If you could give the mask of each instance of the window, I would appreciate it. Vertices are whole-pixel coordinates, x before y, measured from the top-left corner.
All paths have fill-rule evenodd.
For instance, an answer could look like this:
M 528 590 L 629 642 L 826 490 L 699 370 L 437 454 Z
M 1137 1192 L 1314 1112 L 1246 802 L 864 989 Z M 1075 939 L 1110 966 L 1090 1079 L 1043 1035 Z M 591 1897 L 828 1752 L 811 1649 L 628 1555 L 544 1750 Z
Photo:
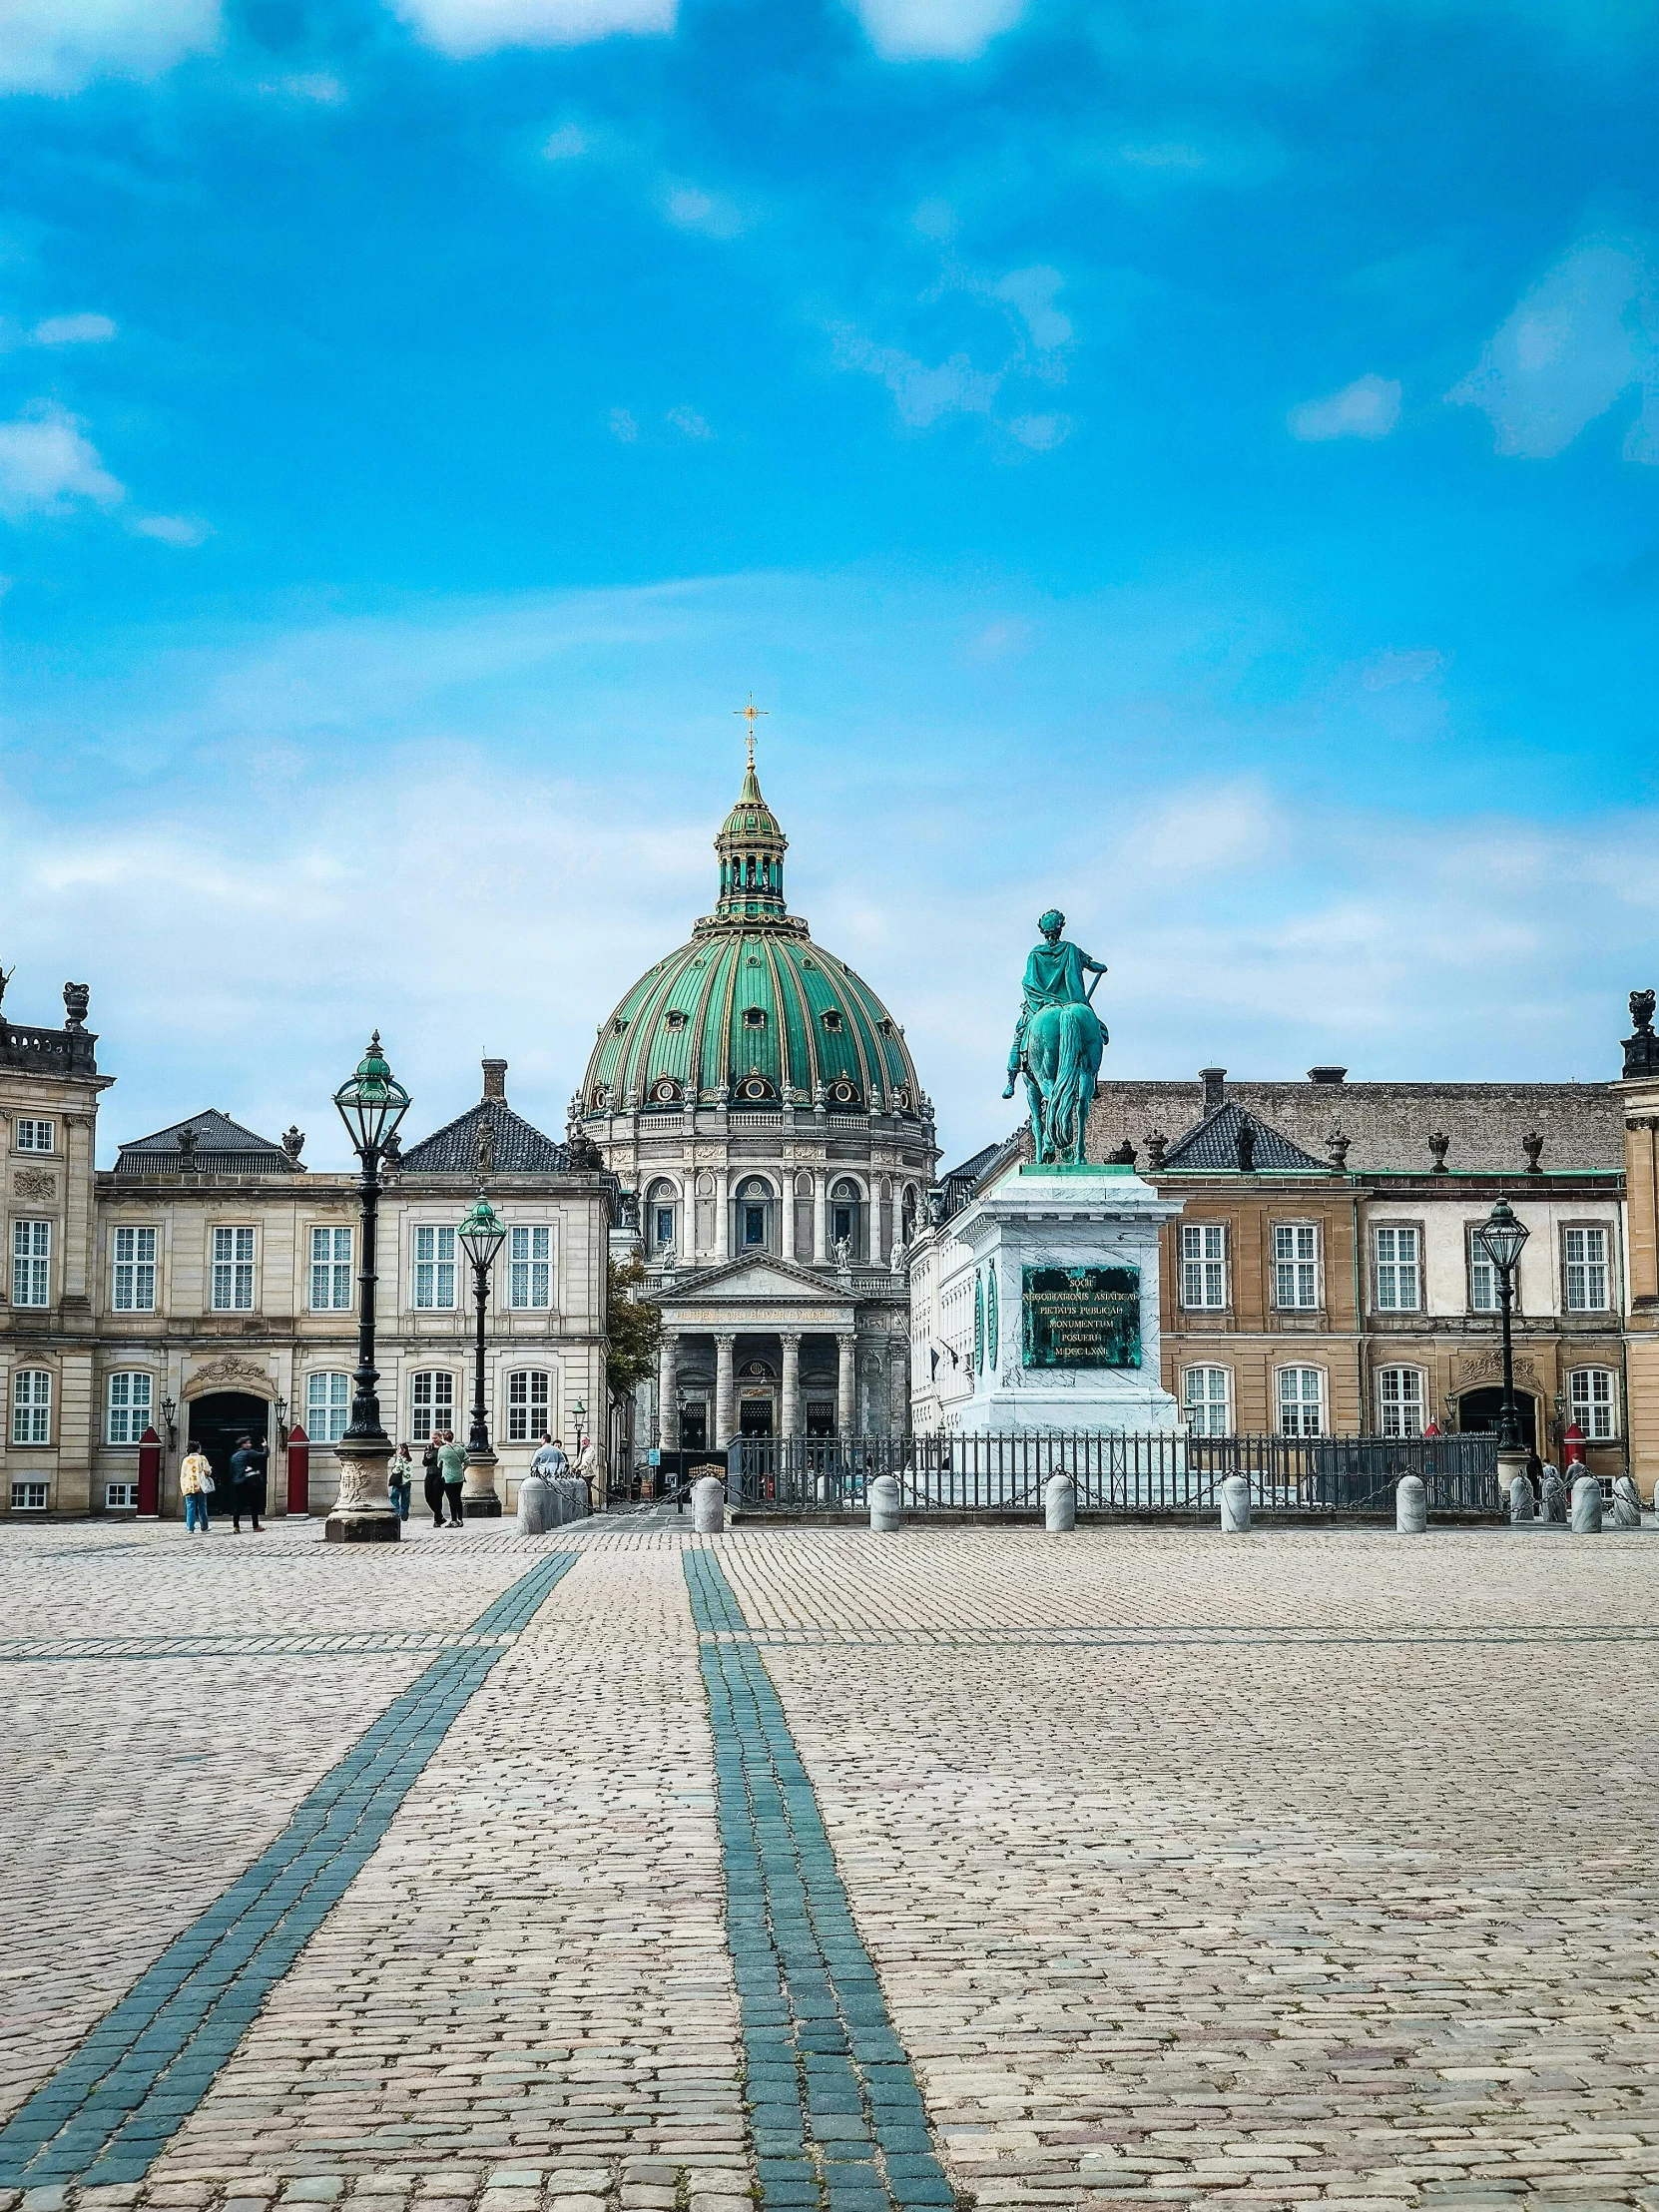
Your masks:
M 49 1484 L 44 1481 L 14 1480 L 11 1487 L 11 1507 L 14 1512 L 25 1511 L 45 1512 L 48 1507 Z
M 1471 1313 L 1495 1313 L 1500 1309 L 1499 1275 L 1480 1241 L 1477 1224 L 1470 1227 L 1468 1233 L 1469 1305 Z
M 425 1441 L 445 1429 L 452 1429 L 454 1424 L 454 1377 L 448 1371 L 416 1373 L 412 1378 L 411 1394 L 411 1435 L 413 1440 Z
M 651 1185 L 647 1197 L 645 1222 L 648 1241 L 652 1252 L 663 1253 L 677 1244 L 677 1206 L 678 1192 L 674 1184 L 666 1180 L 658 1180 Z
M 550 1397 L 550 1376 L 545 1370 L 514 1371 L 507 1377 L 507 1441 L 524 1442 L 539 1437 L 544 1429 L 549 1427 Z
M 11 1440 L 13 1444 L 46 1444 L 50 1442 L 51 1377 L 47 1371 L 19 1370 L 13 1378 Z
M 1609 1303 L 1608 1290 L 1607 1231 L 1599 1227 L 1578 1227 L 1564 1230 L 1564 1277 L 1567 1309 L 1572 1312 L 1605 1311 Z
M 347 1424 L 350 1398 L 350 1378 L 345 1373 L 313 1373 L 306 1381 L 306 1427 L 309 1440 L 323 1444 L 337 1444 L 343 1435 Z
M 138 1502 L 138 1486 L 136 1481 L 108 1481 L 105 1490 L 106 1510 L 121 1510 L 136 1509 Z
M 114 1231 L 112 1277 L 112 1308 L 119 1312 L 151 1312 L 155 1311 L 157 1232 L 153 1227 L 119 1227 Z
M 740 1248 L 745 1251 L 766 1250 L 770 1245 L 770 1221 L 773 1193 L 770 1185 L 759 1177 L 746 1179 L 739 1187 L 737 1193 L 737 1223 Z
M 454 1309 L 456 1301 L 455 1232 L 453 1228 L 417 1227 L 414 1232 L 414 1305 L 416 1309 Z
M 1422 1372 L 1413 1368 L 1389 1367 L 1379 1371 L 1379 1403 L 1381 1432 L 1387 1437 L 1419 1436 L 1423 1433 L 1424 1413 L 1424 1380 Z
M 55 1150 L 55 1123 L 50 1120 L 24 1118 L 16 1123 L 16 1149 L 20 1152 L 51 1155 Z
M 254 1307 L 255 1230 L 251 1227 L 216 1227 L 212 1234 L 212 1310 L 217 1311 L 252 1311 Z
M 857 1186 L 849 1180 L 843 1179 L 834 1186 L 831 1196 L 830 1237 L 832 1247 L 845 1241 L 853 1257 L 857 1257 L 858 1235 L 859 1193 Z
M 509 1305 L 514 1310 L 544 1310 L 550 1305 L 550 1231 L 548 1227 L 512 1227 L 510 1234 Z
M 1275 1265 L 1275 1304 L 1281 1310 L 1315 1309 L 1320 1304 L 1320 1231 L 1317 1224 L 1309 1223 L 1275 1224 L 1274 1233 Z
M 1227 1266 L 1228 1232 L 1225 1223 L 1199 1223 L 1182 1225 L 1182 1305 L 1189 1309 L 1220 1309 L 1227 1305 Z
M 1279 1432 L 1288 1436 L 1316 1436 L 1323 1433 L 1322 1402 L 1323 1371 L 1309 1366 L 1280 1369 L 1278 1381 Z
M 1227 1369 L 1216 1367 L 1196 1367 L 1185 1370 L 1184 1400 L 1187 1417 L 1191 1430 L 1198 1435 L 1219 1435 L 1231 1433 L 1229 1397 L 1230 1375 Z
M 1420 1305 L 1419 1234 L 1415 1227 L 1379 1228 L 1376 1233 L 1377 1303 L 1381 1311 L 1417 1311 Z
M 13 1224 L 13 1257 L 12 1302 L 17 1307 L 46 1308 L 50 1302 L 51 1223 L 43 1221 L 18 1220 Z
M 309 1304 L 312 1311 L 350 1311 L 352 1303 L 352 1231 L 347 1227 L 312 1227 L 310 1234 L 310 1265 Z
M 112 1445 L 138 1445 L 151 1421 L 153 1388 L 152 1377 L 147 1373 L 115 1373 L 108 1379 L 106 1439 Z
M 1571 1417 L 1590 1441 L 1608 1440 L 1616 1435 L 1616 1412 L 1615 1380 L 1612 1371 L 1604 1369 L 1582 1369 L 1569 1374 L 1569 1404 Z
M 653 1237 L 657 1249 L 663 1250 L 673 1246 L 675 1239 L 675 1215 L 673 1206 L 660 1206 L 654 1209 Z

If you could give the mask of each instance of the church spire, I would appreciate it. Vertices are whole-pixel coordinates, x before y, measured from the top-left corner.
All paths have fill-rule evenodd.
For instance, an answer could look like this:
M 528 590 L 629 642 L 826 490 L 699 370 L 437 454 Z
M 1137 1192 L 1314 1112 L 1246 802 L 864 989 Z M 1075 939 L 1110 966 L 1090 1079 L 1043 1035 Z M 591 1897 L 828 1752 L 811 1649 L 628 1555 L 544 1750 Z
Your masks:
M 788 912 L 784 897 L 784 856 L 789 842 L 761 793 L 755 762 L 755 723 L 769 711 L 756 708 L 752 693 L 747 708 L 733 711 L 746 720 L 747 764 L 738 800 L 715 841 L 721 865 L 718 915 L 724 918 L 780 919 Z

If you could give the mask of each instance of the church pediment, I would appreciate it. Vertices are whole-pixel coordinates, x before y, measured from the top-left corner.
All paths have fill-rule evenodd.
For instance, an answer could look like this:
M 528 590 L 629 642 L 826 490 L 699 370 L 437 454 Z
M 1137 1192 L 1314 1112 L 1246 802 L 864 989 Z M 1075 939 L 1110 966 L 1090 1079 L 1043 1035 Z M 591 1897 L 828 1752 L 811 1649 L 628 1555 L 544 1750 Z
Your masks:
M 672 1279 L 664 1279 L 655 1295 L 658 1302 L 668 1308 L 677 1304 L 746 1306 L 807 1301 L 820 1305 L 844 1303 L 844 1296 L 835 1280 L 771 1255 L 761 1258 L 738 1260 L 718 1269 L 679 1273 Z

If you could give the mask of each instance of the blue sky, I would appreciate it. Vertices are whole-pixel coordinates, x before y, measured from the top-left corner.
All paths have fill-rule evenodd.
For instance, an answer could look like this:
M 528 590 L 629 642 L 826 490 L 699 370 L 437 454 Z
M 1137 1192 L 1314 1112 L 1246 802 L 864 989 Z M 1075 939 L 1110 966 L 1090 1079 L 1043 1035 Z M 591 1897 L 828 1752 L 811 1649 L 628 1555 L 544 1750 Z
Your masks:
M 269 1131 L 298 1119 L 319 1165 L 342 1156 L 324 1097 L 378 1021 L 428 1128 L 474 1098 L 479 1053 L 506 1052 L 514 1102 L 553 1130 L 611 1003 L 712 901 L 711 839 L 742 766 L 734 706 L 757 693 L 765 785 L 792 835 L 792 899 L 903 1019 L 952 1154 L 1004 1129 L 998 1072 L 1035 912 L 1057 899 L 1098 956 L 1119 1072 L 1281 1074 L 1334 1058 L 1369 1076 L 1608 1076 L 1627 989 L 1659 975 L 1654 717 L 1659 566 L 1659 214 L 1653 154 L 1659 27 L 1647 6 L 1428 0 L 1235 6 L 936 0 L 19 0 L 0 24 L 0 952 L 17 1018 L 46 1018 L 65 976 L 88 980 L 111 1072 L 100 1151 L 210 1101 Z

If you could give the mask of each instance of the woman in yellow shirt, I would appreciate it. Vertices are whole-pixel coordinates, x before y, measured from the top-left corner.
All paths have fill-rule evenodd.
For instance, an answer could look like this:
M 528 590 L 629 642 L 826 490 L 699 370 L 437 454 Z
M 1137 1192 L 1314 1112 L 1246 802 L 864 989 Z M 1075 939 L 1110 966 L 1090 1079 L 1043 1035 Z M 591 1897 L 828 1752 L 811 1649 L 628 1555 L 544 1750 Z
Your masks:
M 185 1499 L 187 1532 L 195 1532 L 198 1528 L 205 1533 L 210 1529 L 210 1500 L 215 1485 L 211 1462 L 201 1448 L 193 1448 L 182 1463 L 180 1471 L 180 1487 Z

